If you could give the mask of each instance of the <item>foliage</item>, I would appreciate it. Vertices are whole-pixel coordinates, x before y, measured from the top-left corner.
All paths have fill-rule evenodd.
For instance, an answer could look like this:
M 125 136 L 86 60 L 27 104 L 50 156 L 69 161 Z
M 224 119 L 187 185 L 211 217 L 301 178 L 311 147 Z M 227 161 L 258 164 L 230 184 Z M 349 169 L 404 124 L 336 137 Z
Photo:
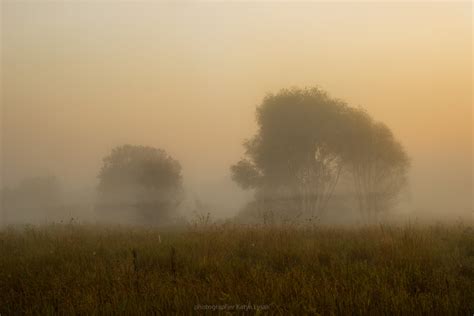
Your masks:
M 308 216 L 321 216 L 326 210 L 330 199 L 333 195 L 340 176 L 344 169 L 353 175 L 360 210 L 371 215 L 390 209 L 405 183 L 408 166 L 408 159 L 402 147 L 394 138 L 390 130 L 383 123 L 375 123 L 367 113 L 350 107 L 342 101 L 329 97 L 327 93 L 317 88 L 284 90 L 277 93 L 267 95 L 257 110 L 258 131 L 254 137 L 244 143 L 246 157 L 231 167 L 232 179 L 244 189 L 255 189 L 258 207 L 277 212 L 282 208 L 291 213 L 302 212 Z
M 352 109 L 347 121 L 351 132 L 348 136 L 349 144 L 347 151 L 349 152 L 350 159 L 347 160 L 347 165 L 354 179 L 354 186 L 360 211 L 364 213 L 368 218 L 375 219 L 380 212 L 390 209 L 396 201 L 399 194 L 404 187 L 407 181 L 407 173 L 409 166 L 409 158 L 399 142 L 397 142 L 389 128 L 385 124 L 378 122 L 374 122 L 370 116 L 364 111 L 360 109 Z
M 105 158 L 99 176 L 99 189 L 100 208 L 116 209 L 125 207 L 135 209 L 148 222 L 166 219 L 178 206 L 183 198 L 181 167 L 179 163 L 171 157 L 163 150 L 150 147 L 126 145 L 113 149 L 110 155 Z
M 322 212 L 337 183 L 341 170 L 343 161 L 341 157 L 342 141 L 341 134 L 337 132 L 338 120 L 346 106 L 343 102 L 331 98 L 322 90 L 315 88 L 303 90 L 299 89 L 282 90 L 277 94 L 271 94 L 267 95 L 257 110 L 257 121 L 259 128 L 257 135 L 245 143 L 246 157 L 231 168 L 234 180 L 244 188 L 256 188 L 260 191 L 259 196 L 268 204 L 277 201 L 294 201 L 295 208 L 311 214 Z

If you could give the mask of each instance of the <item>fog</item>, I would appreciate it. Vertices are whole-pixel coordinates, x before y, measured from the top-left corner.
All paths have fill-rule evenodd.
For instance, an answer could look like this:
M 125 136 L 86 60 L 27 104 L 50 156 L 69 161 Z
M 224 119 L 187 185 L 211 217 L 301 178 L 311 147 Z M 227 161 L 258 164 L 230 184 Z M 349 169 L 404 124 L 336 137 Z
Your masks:
M 435 219 L 473 219 L 473 184 L 472 37 L 472 3 L 281 3 L 267 2 L 223 3 L 219 2 L 139 3 L 3 1 L 1 5 L 1 89 L 1 187 L 18 187 L 26 177 L 56 176 L 69 206 L 63 213 L 22 218 L 24 222 L 73 217 L 90 220 L 97 218 L 93 208 L 102 160 L 116 145 L 131 144 L 161 148 L 181 163 L 186 199 L 180 209 L 187 215 L 193 210 L 195 200 L 204 201 L 215 218 L 233 217 L 252 197 L 252 192 L 242 190 L 231 180 L 230 167 L 244 155 L 243 141 L 256 134 L 255 110 L 268 92 L 276 92 L 283 88 L 317 86 L 354 107 L 362 106 L 376 119 L 387 124 L 404 147 L 411 160 L 409 185 L 397 209 L 398 214 L 412 218 Z M 1 220 L 15 220 L 15 214 L 6 214 Z

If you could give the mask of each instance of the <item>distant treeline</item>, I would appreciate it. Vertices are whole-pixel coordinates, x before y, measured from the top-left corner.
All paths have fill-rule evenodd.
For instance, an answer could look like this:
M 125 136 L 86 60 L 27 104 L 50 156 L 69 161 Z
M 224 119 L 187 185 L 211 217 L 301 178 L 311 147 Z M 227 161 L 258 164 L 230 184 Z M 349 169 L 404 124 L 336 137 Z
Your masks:
M 303 89 L 282 89 L 276 94 L 268 94 L 257 108 L 256 115 L 258 126 L 257 134 L 244 142 L 245 156 L 230 168 L 233 180 L 243 188 L 254 192 L 254 199 L 242 209 L 241 217 L 258 218 L 266 222 L 272 222 L 276 218 L 323 218 L 330 213 L 338 212 L 340 208 L 332 199 L 341 178 L 348 179 L 342 193 L 338 194 L 339 199 L 348 195 L 353 196 L 353 208 L 357 209 L 364 220 L 375 220 L 383 213 L 394 207 L 402 190 L 406 184 L 409 161 L 407 154 L 386 125 L 376 121 L 363 109 L 351 107 L 341 100 L 332 98 L 319 88 Z M 125 145 L 114 148 L 104 160 L 98 176 L 99 181 L 95 206 L 96 211 L 107 216 L 119 212 L 133 213 L 144 222 L 153 224 L 164 223 L 172 217 L 184 199 L 183 178 L 180 163 L 161 149 L 143 146 Z M 2 202 L 4 210 L 15 213 L 50 210 L 61 212 L 64 208 L 60 187 L 54 177 L 26 179 L 16 188 L 4 188 Z

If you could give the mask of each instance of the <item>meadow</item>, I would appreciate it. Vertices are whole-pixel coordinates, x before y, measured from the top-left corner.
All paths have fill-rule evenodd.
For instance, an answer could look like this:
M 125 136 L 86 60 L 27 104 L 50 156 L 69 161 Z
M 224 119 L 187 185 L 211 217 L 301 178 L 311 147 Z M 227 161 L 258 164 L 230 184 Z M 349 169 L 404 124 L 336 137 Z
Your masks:
M 471 315 L 474 311 L 474 229 L 469 225 L 410 225 L 398 226 L 378 225 L 354 228 L 313 226 L 243 226 L 228 224 L 193 226 L 177 229 L 139 228 L 74 224 L 70 223 L 44 226 L 10 227 L 0 231 L 0 315 L 97 314 L 160 314 L 221 313 L 355 315 L 404 315 L 419 314 L 442 315 Z

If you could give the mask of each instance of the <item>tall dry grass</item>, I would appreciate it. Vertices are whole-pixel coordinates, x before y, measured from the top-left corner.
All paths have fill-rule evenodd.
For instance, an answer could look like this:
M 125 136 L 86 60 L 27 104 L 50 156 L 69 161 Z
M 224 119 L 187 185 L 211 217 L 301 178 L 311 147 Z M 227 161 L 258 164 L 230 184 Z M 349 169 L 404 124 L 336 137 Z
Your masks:
M 380 226 L 358 228 L 302 227 L 242 227 L 234 225 L 210 225 L 178 231 L 161 231 L 143 228 L 100 227 L 81 225 L 54 225 L 45 227 L 10 228 L 0 232 L 0 313 L 4 315 L 29 314 L 166 314 L 222 311 L 250 311 L 254 313 L 289 314 L 360 315 L 457 314 L 472 315 L 474 307 L 474 229 L 466 226 L 406 226 L 402 227 Z

